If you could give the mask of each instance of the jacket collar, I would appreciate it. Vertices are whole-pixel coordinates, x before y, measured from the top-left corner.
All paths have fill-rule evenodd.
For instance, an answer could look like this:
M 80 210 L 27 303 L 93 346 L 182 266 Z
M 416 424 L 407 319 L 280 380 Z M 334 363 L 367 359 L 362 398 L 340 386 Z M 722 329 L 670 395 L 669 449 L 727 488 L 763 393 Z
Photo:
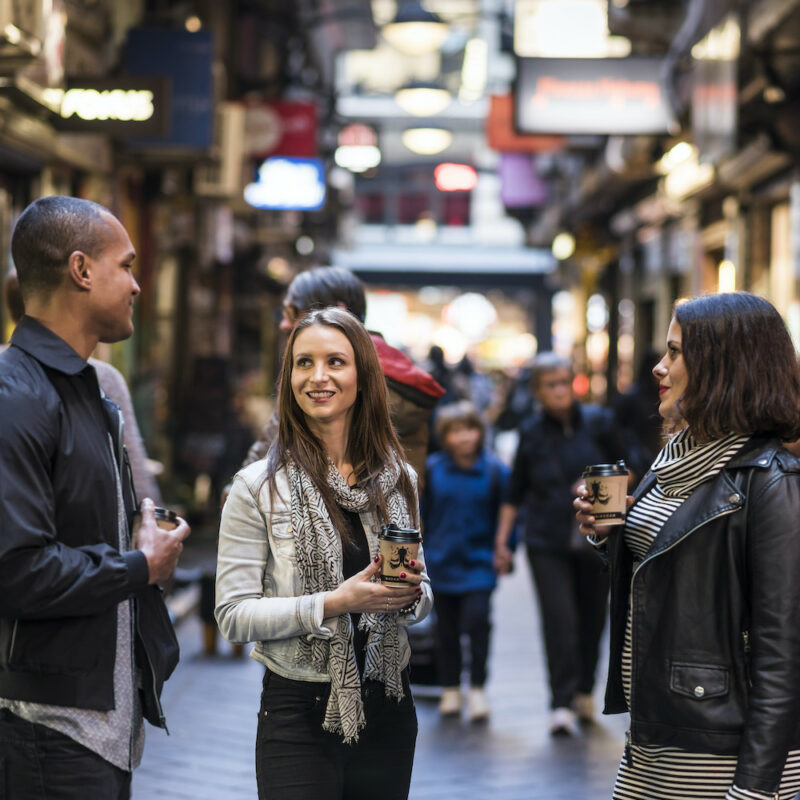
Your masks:
M 69 375 L 76 375 L 85 369 L 88 363 L 71 347 L 60 337 L 51 330 L 30 316 L 23 316 L 13 332 L 10 343 L 24 351 L 46 366 Z
M 697 487 L 666 521 L 647 554 L 646 559 L 663 552 L 699 526 L 718 516 L 737 511 L 743 507 L 746 500 L 744 488 L 734 482 L 732 472 L 741 468 L 768 468 L 781 446 L 777 439 L 761 436 L 752 436 L 718 475 Z M 655 474 L 649 471 L 634 492 L 635 502 L 652 489 L 657 480 Z

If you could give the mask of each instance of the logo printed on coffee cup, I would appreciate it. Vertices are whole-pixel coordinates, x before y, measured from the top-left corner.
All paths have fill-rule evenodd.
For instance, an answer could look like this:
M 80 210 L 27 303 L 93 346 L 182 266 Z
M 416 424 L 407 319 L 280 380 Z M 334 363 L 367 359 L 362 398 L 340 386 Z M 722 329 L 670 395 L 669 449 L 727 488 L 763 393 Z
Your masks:
M 410 562 L 417 558 L 421 538 L 419 530 L 410 528 L 405 529 L 392 525 L 384 525 L 379 536 L 380 553 L 383 557 L 381 568 L 381 582 L 390 585 L 408 585 L 410 582 L 400 577 L 401 573 L 410 569 Z
M 627 488 L 629 473 L 623 460 L 619 460 L 614 464 L 601 464 L 587 466 L 583 473 L 588 494 L 586 500 L 593 505 L 592 514 L 595 518 L 595 526 L 623 524 L 626 520 L 627 502 Z

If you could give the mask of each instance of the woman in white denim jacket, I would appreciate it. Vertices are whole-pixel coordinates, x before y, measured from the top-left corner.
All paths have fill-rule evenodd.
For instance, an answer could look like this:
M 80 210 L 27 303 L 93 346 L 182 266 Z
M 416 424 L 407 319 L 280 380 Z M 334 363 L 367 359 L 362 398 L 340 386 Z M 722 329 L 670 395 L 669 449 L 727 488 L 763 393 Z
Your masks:
M 217 573 L 216 617 L 223 635 L 233 643 L 256 642 L 252 656 L 266 666 L 256 747 L 256 769 L 260 796 L 276 800 L 351 800 L 362 797 L 407 799 L 417 728 L 407 669 L 410 655 L 406 627 L 427 616 L 433 601 L 421 551 L 403 575 L 408 584 L 400 588 L 381 585 L 377 535 L 384 524 L 418 528 L 416 475 L 404 461 L 389 418 L 385 384 L 374 347 L 361 323 L 347 311 L 331 308 L 310 313 L 294 328 L 287 345 L 278 390 L 279 436 L 266 458 L 238 472 L 222 514 Z

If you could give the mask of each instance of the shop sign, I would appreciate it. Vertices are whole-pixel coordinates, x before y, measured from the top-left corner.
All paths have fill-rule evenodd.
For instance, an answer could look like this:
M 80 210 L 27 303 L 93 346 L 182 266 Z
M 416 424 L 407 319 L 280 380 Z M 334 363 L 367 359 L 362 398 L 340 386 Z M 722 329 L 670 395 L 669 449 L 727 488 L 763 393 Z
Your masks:
M 324 206 L 326 195 L 325 171 L 323 160 L 314 158 L 274 157 L 265 160 L 259 169 L 256 182 L 248 184 L 244 191 L 244 199 L 251 206 L 263 209 L 290 210 L 318 210 Z
M 57 124 L 60 129 L 131 136 L 163 136 L 167 133 L 168 103 L 164 81 L 157 79 L 140 79 L 116 79 L 73 82 L 66 90 L 46 89 L 48 98 L 55 102 L 59 117 Z
M 666 134 L 673 121 L 660 75 L 662 60 L 653 58 L 631 57 L 614 59 L 565 59 L 517 58 L 518 68 L 514 99 L 515 123 L 517 131 L 524 134 L 608 135 Z
M 274 155 L 305 157 L 314 157 L 317 153 L 317 108 L 314 102 L 286 101 L 259 101 L 246 102 L 245 131 L 245 154 L 259 161 Z

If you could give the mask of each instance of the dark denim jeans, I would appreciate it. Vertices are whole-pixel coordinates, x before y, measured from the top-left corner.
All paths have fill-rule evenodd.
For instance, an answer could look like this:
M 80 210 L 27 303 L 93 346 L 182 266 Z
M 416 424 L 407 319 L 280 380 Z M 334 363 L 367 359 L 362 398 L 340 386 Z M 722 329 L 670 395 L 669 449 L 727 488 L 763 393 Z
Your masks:
M 417 718 L 406 671 L 403 677 L 405 697 L 399 702 L 385 696 L 383 683 L 365 681 L 362 688 L 366 725 L 355 744 L 345 746 L 340 736 L 324 731 L 322 727 L 329 691 L 329 684 L 290 680 L 267 670 L 264 679 L 256 742 L 256 768 L 259 800 L 404 800 L 408 797 L 417 731 Z
M 91 798 L 106 800 L 130 800 L 131 773 L 118 768 L 63 734 L 41 725 L 31 723 L 5 710 L 0 710 L 0 800 L 87 800 Z

